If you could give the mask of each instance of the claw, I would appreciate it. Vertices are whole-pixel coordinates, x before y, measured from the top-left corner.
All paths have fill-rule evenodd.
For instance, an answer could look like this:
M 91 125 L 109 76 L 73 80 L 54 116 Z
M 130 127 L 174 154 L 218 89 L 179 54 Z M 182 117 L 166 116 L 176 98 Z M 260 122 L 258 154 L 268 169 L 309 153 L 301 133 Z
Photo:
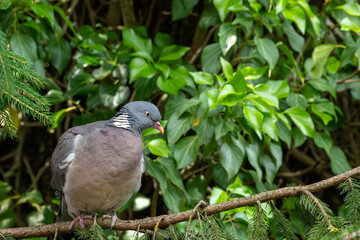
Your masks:
M 79 222 L 79 223 L 81 227 L 81 228 L 85 228 L 84 221 L 84 219 L 93 219 L 93 217 L 89 215 L 84 215 L 83 212 L 80 212 L 80 215 L 75 218 L 74 219 L 71 223 L 69 227 L 69 230 L 71 230 L 76 223 Z
M 102 216 L 103 220 L 105 218 L 110 218 L 112 219 L 110 227 L 110 229 L 111 231 L 114 226 L 116 222 L 117 219 L 118 221 L 118 218 L 114 210 L 112 210 L 110 215 L 108 214 Z

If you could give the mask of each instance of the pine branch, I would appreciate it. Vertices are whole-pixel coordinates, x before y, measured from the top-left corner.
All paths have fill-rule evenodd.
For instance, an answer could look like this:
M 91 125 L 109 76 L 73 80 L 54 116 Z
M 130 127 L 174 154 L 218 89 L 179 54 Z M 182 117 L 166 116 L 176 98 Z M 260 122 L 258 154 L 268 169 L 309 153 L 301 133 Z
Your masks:
M 271 204 L 273 216 L 270 220 L 270 224 L 274 230 L 275 237 L 279 236 L 283 236 L 280 238 L 285 238 L 289 240 L 296 239 L 294 234 L 293 227 L 291 223 L 280 210 L 276 208 L 272 202 L 271 203 Z
M 268 223 L 266 214 L 263 210 L 261 206 L 261 202 L 257 200 L 257 212 L 255 212 L 253 217 L 250 220 L 250 222 L 248 228 L 248 238 L 251 239 L 269 239 L 267 230 L 268 228 Z
M 12 105 L 23 113 L 28 114 L 48 125 L 53 124 L 52 114 L 50 112 L 50 103 L 38 92 L 39 88 L 44 87 L 43 79 L 35 74 L 30 67 L 30 65 L 26 60 L 26 59 L 11 52 L 8 48 L 8 44 L 5 33 L 0 30 L 0 101 L 1 105 Z M 5 123 L 1 127 L 6 135 L 15 136 L 17 131 L 13 129 L 12 119 L 3 113 L 2 112 L 1 121 Z
M 360 186 L 358 182 L 356 180 L 349 178 L 347 181 L 339 185 L 339 189 L 341 189 L 342 190 L 340 194 L 346 194 L 345 199 L 344 197 L 345 207 L 348 212 L 348 222 L 353 225 L 356 230 L 360 227 L 360 212 L 359 214 L 360 208 Z
M 330 219 L 331 210 L 323 203 L 321 203 L 319 199 L 315 197 L 312 193 L 305 189 L 302 190 L 304 191 L 302 191 L 304 195 L 302 195 L 300 201 L 305 208 L 307 210 L 320 221 L 324 220 L 330 229 L 332 226 Z M 320 213 L 317 211 L 320 210 Z
M 304 186 L 290 187 L 286 187 L 270 191 L 266 191 L 261 193 L 250 196 L 232 200 L 216 204 L 210 205 L 203 209 L 204 214 L 211 215 L 232 209 L 255 205 L 258 201 L 263 202 L 288 197 L 295 197 L 303 194 L 304 189 L 310 192 L 316 192 L 339 184 L 345 181 L 349 178 L 360 175 L 360 166 L 344 173 L 324 180 L 319 182 Z M 117 221 L 113 229 L 116 230 L 135 230 L 153 229 L 158 223 L 158 227 L 164 227 L 172 225 L 176 223 L 188 220 L 193 213 L 193 219 L 197 218 L 197 214 L 194 214 L 194 210 L 187 210 L 187 211 L 166 215 L 135 220 L 121 220 Z M 46 236 L 50 236 L 54 235 L 56 231 L 60 234 L 70 233 L 74 231 L 74 229 L 69 231 L 68 228 L 71 222 L 61 222 L 57 223 L 32 227 L 24 227 L 4 229 L 0 229 L 0 234 L 11 236 L 15 238 L 25 238 Z M 111 221 L 110 219 L 98 219 L 97 222 L 102 228 L 109 229 Z M 89 227 L 93 224 L 93 221 L 86 219 L 84 221 L 85 225 Z M 77 223 L 74 227 L 80 227 Z

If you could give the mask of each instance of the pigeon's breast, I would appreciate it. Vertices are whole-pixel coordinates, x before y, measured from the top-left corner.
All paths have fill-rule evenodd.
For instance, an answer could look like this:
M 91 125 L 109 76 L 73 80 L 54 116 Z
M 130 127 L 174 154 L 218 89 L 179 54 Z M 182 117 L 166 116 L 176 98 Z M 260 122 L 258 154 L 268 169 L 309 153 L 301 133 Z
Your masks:
M 131 196 L 134 191 L 137 190 L 142 173 L 142 154 L 143 152 L 141 138 L 127 130 L 115 128 L 105 129 L 101 129 L 84 138 L 84 141 L 75 149 L 75 158 L 71 165 L 68 172 L 64 189 L 65 197 L 69 207 L 69 211 L 75 215 L 80 211 L 89 212 L 94 212 L 115 210 L 125 203 Z

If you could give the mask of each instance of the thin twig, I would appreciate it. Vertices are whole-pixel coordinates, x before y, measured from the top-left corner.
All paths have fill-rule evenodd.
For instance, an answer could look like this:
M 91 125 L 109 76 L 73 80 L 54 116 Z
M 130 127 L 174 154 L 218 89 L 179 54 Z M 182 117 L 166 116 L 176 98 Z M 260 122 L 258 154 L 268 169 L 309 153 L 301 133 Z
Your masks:
M 191 58 L 189 62 L 191 64 L 193 64 L 202 51 L 210 40 L 210 38 L 218 27 L 221 25 L 218 24 L 216 25 L 210 29 L 204 41 L 203 45 L 200 48 L 199 47 Z
M 346 81 L 350 79 L 356 75 L 359 71 L 359 69 L 356 69 L 353 73 L 346 77 L 342 79 L 335 81 L 339 84 L 344 83 Z
M 192 220 L 195 213 L 196 213 L 199 218 L 200 213 L 199 215 L 199 213 L 198 208 L 208 205 L 202 200 L 200 200 L 197 204 L 193 210 L 193 213 L 190 215 L 187 226 L 186 231 L 185 239 L 189 239 L 189 238 L 188 234 L 189 236 L 190 226 L 191 220 Z

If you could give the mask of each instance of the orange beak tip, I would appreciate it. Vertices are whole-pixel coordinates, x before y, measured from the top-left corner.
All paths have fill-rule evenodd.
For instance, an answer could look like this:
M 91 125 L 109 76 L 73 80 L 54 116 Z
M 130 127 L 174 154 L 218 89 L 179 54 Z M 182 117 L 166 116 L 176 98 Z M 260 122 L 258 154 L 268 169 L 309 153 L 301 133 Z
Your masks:
M 158 122 L 156 122 L 155 125 L 156 129 L 157 129 L 162 133 L 160 134 L 164 134 L 164 130 L 160 123 Z

